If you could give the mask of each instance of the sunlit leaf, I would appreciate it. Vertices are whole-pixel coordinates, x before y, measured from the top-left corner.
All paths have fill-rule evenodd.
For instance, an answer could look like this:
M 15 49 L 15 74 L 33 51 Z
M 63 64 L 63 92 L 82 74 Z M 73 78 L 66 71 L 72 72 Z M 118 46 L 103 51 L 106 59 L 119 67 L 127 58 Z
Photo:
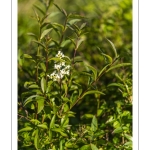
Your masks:
M 18 133 L 27 131 L 31 131 L 33 128 L 28 126 L 24 128 L 23 128 L 18 131 Z
M 37 112 L 38 114 L 43 110 L 44 106 L 44 99 L 39 100 L 37 101 L 38 105 L 38 111 Z
M 52 28 L 44 30 L 42 34 L 41 35 L 40 39 L 44 39 L 42 38 L 44 37 L 54 29 Z
M 91 122 L 91 127 L 92 131 L 94 131 L 95 132 L 98 128 L 98 122 L 96 117 L 94 116 L 93 115 L 92 124 Z
M 91 149 L 94 150 L 98 150 L 98 148 L 96 147 L 97 146 L 91 143 Z

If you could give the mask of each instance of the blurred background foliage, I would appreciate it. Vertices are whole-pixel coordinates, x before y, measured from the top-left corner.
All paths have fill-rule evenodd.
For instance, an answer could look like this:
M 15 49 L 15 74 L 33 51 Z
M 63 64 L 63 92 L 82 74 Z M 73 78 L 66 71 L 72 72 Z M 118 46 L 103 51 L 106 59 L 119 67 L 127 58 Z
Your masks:
M 100 57 L 100 53 L 97 48 L 98 47 L 104 52 L 112 57 L 114 55 L 110 44 L 107 39 L 111 40 L 114 44 L 120 57 L 120 62 L 127 62 L 132 63 L 132 1 L 130 0 L 86 0 L 55 0 L 54 2 L 64 9 L 68 12 L 73 12 L 81 15 L 87 17 L 83 21 L 87 23 L 86 30 L 87 34 L 84 35 L 85 40 L 77 53 L 78 56 L 81 56 L 84 61 L 88 61 L 93 66 L 99 70 L 107 63 L 103 57 Z M 33 70 L 34 66 L 31 62 L 24 59 L 20 59 L 21 55 L 24 53 L 32 55 L 36 54 L 36 47 L 34 43 L 32 43 L 32 37 L 26 34 L 30 32 L 37 34 L 39 33 L 39 31 L 36 20 L 33 19 L 34 13 L 32 8 L 34 4 L 42 7 L 39 0 L 18 0 L 18 103 L 22 101 L 21 98 L 21 93 L 25 91 L 24 86 L 24 81 L 34 81 L 35 75 Z M 128 98 L 131 103 L 132 95 L 132 70 L 131 66 L 126 68 L 121 68 L 104 75 L 98 83 L 99 89 L 103 89 L 106 95 L 101 96 L 101 104 L 105 105 L 105 109 L 108 113 L 103 116 L 104 117 L 111 114 L 115 111 L 116 104 L 115 102 L 119 101 L 123 101 Z M 95 97 L 91 95 L 85 97 L 85 101 L 78 104 L 77 103 L 78 107 L 73 108 L 76 113 L 77 111 L 77 117 L 72 120 L 73 123 L 78 123 L 82 120 L 81 116 L 85 113 L 90 113 L 94 114 L 96 110 L 95 108 L 97 104 Z M 48 19 L 50 22 L 54 22 L 63 23 L 63 16 L 56 7 L 52 6 L 49 11 L 50 13 Z M 110 88 L 106 87 L 112 82 L 117 82 L 128 85 L 128 91 L 121 91 L 116 85 Z M 63 49 L 64 54 L 72 58 L 73 52 L 71 45 Z M 124 109 L 132 111 L 132 105 L 127 104 Z M 79 80 L 84 84 L 86 82 L 82 76 Z M 69 31 L 67 34 L 70 35 Z

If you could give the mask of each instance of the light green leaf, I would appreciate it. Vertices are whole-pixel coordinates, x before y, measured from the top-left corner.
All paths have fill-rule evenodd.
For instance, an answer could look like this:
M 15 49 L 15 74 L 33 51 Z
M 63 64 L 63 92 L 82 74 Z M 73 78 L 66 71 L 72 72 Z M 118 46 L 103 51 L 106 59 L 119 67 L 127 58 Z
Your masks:
M 27 131 L 31 131 L 33 128 L 28 126 L 24 128 L 23 128 L 18 131 L 18 133 Z
M 38 150 L 39 142 L 39 138 L 38 129 L 36 129 L 34 140 L 34 145 L 36 149 L 37 150 Z
M 43 93 L 45 93 L 46 89 L 46 81 L 44 77 L 42 77 L 41 82 L 41 88 Z
M 23 57 L 26 58 L 32 58 L 32 56 L 28 54 L 23 54 Z
M 61 47 L 64 47 L 70 43 L 70 40 L 66 40 L 61 43 Z
M 81 38 L 77 40 L 76 49 L 77 50 L 84 40 L 85 39 Z
M 36 125 L 39 127 L 44 129 L 48 129 L 47 125 L 43 123 L 43 124 Z
M 124 134 L 124 135 L 128 140 L 132 141 L 132 136 L 128 135 L 129 134 Z
M 107 40 L 111 45 L 113 49 L 115 56 L 116 59 L 118 56 L 116 49 L 113 43 L 108 39 Z
M 43 71 L 46 72 L 46 67 L 44 63 L 40 63 L 40 65 Z
M 81 31 L 86 25 L 86 23 L 83 23 L 80 28 Z
M 122 127 L 119 127 L 117 128 L 112 132 L 113 134 L 122 132 L 123 131 Z
M 91 146 L 89 145 L 85 145 L 83 146 L 78 150 L 91 150 Z
M 108 71 L 121 67 L 127 66 L 131 66 L 133 64 L 129 63 L 120 63 L 122 64 L 118 64 L 113 66 L 109 68 L 106 72 L 110 72 Z
M 39 86 L 35 84 L 31 84 L 33 85 L 28 86 L 28 88 L 39 88 Z
M 55 124 L 56 114 L 54 114 L 50 122 L 50 129 L 51 129 L 55 127 Z
M 85 119 L 93 118 L 93 114 L 85 114 L 80 118 L 82 119 L 86 118 Z
M 94 131 L 95 132 L 98 128 L 98 122 L 96 117 L 94 116 L 93 115 L 92 124 L 91 122 L 91 127 L 92 131 Z
M 77 22 L 81 21 L 81 19 L 73 19 L 69 21 L 68 24 L 69 26 L 72 25 Z
M 96 147 L 97 146 L 91 143 L 91 149 L 94 150 L 98 150 L 98 148 Z
M 82 95 L 81 99 L 82 98 L 86 95 L 91 94 L 99 94 L 106 95 L 104 93 L 96 90 L 91 90 L 86 92 Z
M 41 35 L 40 39 L 44 39 L 42 38 L 44 37 L 54 29 L 52 28 L 44 30 L 42 34 Z
M 44 106 L 44 99 L 39 100 L 37 101 L 38 105 L 38 111 L 37 112 L 38 114 L 43 110 Z

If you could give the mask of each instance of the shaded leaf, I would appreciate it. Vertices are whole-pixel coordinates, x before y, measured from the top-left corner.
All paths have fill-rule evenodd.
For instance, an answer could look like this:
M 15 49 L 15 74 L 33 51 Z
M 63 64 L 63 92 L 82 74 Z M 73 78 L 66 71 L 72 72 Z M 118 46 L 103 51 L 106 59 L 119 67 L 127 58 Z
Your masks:
M 93 67 L 89 65 L 85 65 L 93 72 L 94 76 L 94 80 L 98 79 L 97 78 L 97 70 Z

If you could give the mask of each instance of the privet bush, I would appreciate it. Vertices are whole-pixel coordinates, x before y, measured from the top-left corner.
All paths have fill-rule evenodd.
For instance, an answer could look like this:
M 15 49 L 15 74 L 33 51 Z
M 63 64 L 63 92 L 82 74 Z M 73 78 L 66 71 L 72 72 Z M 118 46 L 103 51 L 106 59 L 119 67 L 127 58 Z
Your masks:
M 105 39 L 111 47 L 112 55 L 110 55 L 101 50 L 100 45 L 96 45 L 99 60 L 99 64 L 97 67 L 82 55 L 87 52 L 84 43 L 90 33 L 86 29 L 88 19 L 84 16 L 74 13 L 68 12 L 55 3 L 51 0 L 46 1 L 41 1 L 41 6 L 33 5 L 34 17 L 37 21 L 38 30 L 39 30 L 38 34 L 32 33 L 28 33 L 28 35 L 33 37 L 32 53 L 23 52 L 19 57 L 19 69 L 23 69 L 29 73 L 27 77 L 29 80 L 24 82 L 24 86 L 25 90 L 19 95 L 18 106 L 18 150 L 26 150 L 24 149 L 32 150 L 74 150 L 117 150 L 132 149 L 132 88 L 131 63 L 124 63 L 118 54 L 114 45 L 109 39 Z M 63 17 L 63 22 L 52 22 L 48 16 L 52 13 L 50 8 L 53 4 L 55 6 Z M 115 76 L 111 83 L 103 85 L 100 83 L 108 73 Z M 84 48 L 84 53 L 80 53 L 81 49 L 83 51 Z

